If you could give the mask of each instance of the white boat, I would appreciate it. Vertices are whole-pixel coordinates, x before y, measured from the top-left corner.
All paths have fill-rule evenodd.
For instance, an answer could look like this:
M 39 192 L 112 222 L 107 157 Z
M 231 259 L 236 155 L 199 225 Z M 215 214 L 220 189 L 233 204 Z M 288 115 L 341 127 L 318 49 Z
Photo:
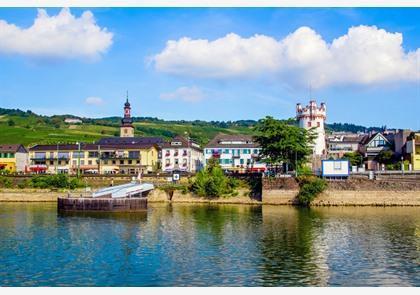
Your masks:
M 100 189 L 92 193 L 92 198 L 107 198 L 105 197 L 118 198 L 141 197 L 145 195 L 150 191 L 154 189 L 154 185 L 150 183 L 140 183 L 134 180 L 133 182 L 126 184 L 119 185 Z

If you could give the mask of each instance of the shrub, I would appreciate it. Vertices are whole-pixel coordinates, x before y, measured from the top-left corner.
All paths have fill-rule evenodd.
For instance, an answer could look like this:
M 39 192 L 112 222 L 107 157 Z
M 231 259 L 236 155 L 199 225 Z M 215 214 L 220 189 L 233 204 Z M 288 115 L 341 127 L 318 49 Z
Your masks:
M 13 185 L 12 181 L 8 178 L 6 177 L 0 176 L 0 187 L 7 188 L 11 188 Z
M 234 196 L 238 194 L 235 189 L 239 186 L 240 182 L 236 179 L 229 177 L 225 176 L 219 164 L 214 161 L 209 163 L 209 164 L 205 169 L 200 171 L 196 175 L 190 183 L 189 190 L 195 194 L 201 197 L 206 197 L 210 198 Z
M 327 188 L 327 183 L 325 180 L 312 176 L 303 176 L 298 178 L 299 186 L 299 192 L 297 196 L 298 201 L 300 206 L 309 206 L 312 201 L 321 193 Z
M 299 167 L 297 173 L 298 171 L 298 176 L 308 176 L 313 175 L 313 173 L 310 167 L 306 166 L 301 166 L 303 167 Z
M 62 174 L 57 174 L 59 175 L 37 175 L 32 177 L 29 183 L 31 187 L 44 189 L 47 188 L 67 188 L 74 189 L 79 187 L 83 187 L 84 185 L 80 179 L 75 178 L 71 179 L 66 175 Z

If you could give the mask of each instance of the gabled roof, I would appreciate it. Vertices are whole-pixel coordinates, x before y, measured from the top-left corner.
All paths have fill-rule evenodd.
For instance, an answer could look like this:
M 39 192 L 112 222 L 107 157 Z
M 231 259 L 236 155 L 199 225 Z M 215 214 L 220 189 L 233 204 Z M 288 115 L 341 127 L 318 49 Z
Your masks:
M 169 141 L 164 143 L 162 146 L 162 148 L 190 148 L 194 149 L 198 151 L 202 151 L 202 150 L 198 144 L 190 139 L 191 140 L 186 139 L 185 137 L 179 136 L 175 136 L 174 138 Z M 176 145 L 174 143 L 180 143 Z
M 22 153 L 26 153 L 28 152 L 25 147 L 21 144 L 1 144 L 0 147 L 0 152 L 7 153 L 15 153 L 19 152 Z
M 218 134 L 207 144 L 205 148 L 252 148 L 259 147 L 258 143 L 254 141 L 253 137 L 249 135 L 243 135 L 237 134 L 234 135 Z
M 382 137 L 388 144 L 390 144 L 389 140 L 382 134 L 379 132 L 369 135 L 367 135 L 362 139 L 361 144 L 366 145 L 367 145 L 372 141 L 378 136 Z

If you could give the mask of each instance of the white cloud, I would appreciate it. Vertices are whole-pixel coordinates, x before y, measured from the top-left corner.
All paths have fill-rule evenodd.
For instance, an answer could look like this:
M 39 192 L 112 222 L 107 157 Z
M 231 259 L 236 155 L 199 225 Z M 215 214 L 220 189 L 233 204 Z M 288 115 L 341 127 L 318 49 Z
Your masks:
M 107 29 L 99 27 L 96 23 L 93 15 L 90 11 L 86 11 L 78 18 L 70 13 L 70 9 L 64 8 L 56 16 L 49 16 L 45 9 L 38 9 L 38 14 L 31 27 L 23 28 L 10 24 L 3 20 L 0 20 L 0 53 L 11 54 L 17 54 L 43 58 L 77 58 L 98 59 L 112 44 L 113 34 L 107 31 Z
M 200 89 L 194 86 L 192 87 L 180 87 L 174 91 L 172 92 L 166 93 L 162 93 L 160 96 L 161 99 L 166 100 L 179 100 L 187 102 L 197 102 L 203 99 L 205 96 Z
M 286 83 L 293 86 L 311 85 L 316 88 L 332 85 L 355 84 L 362 84 L 367 85 L 395 81 L 413 81 L 418 78 L 419 72 L 417 60 L 420 56 L 420 49 L 410 52 L 405 52 L 402 46 L 402 33 L 391 33 L 373 26 L 358 26 L 349 28 L 347 34 L 335 39 L 331 43 L 327 43 L 322 37 L 309 27 L 301 27 L 281 40 L 277 40 L 269 36 L 257 35 L 249 38 L 245 38 L 233 33 L 212 41 L 201 39 L 195 40 L 185 37 L 176 41 L 172 40 L 168 41 L 163 51 L 153 56 L 154 67 L 158 71 L 178 75 L 205 78 L 218 78 L 253 77 L 267 75 L 276 76 Z
M 85 103 L 89 105 L 93 105 L 98 106 L 103 104 L 104 102 L 102 98 L 98 97 L 88 97 L 85 99 Z

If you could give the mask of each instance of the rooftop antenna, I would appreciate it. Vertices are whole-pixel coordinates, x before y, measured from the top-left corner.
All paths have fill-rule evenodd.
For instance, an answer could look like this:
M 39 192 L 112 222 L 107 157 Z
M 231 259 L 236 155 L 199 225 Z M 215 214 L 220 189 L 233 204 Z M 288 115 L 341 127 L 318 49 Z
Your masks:
M 126 100 L 128 103 L 128 89 L 126 92 Z

